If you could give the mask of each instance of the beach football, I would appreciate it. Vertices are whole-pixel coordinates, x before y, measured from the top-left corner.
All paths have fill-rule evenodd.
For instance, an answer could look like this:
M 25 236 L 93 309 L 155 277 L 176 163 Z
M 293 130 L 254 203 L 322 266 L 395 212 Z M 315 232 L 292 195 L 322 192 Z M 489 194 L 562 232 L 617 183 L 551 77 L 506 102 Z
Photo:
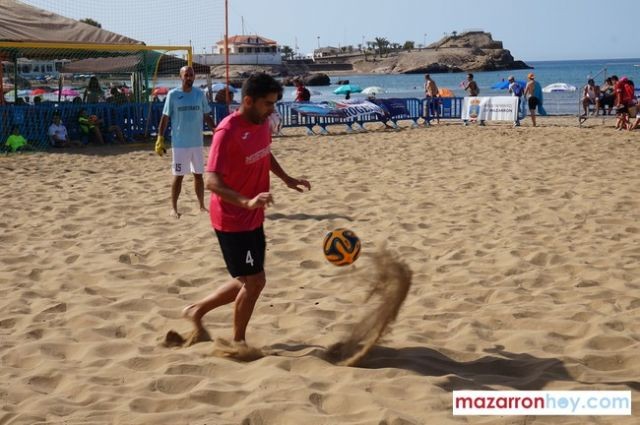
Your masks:
M 357 260 L 361 250 L 361 244 L 360 240 L 355 233 L 347 229 L 340 228 L 329 232 L 325 237 L 323 243 L 323 251 L 325 256 L 328 261 L 337 266 L 343 266 L 351 264 Z

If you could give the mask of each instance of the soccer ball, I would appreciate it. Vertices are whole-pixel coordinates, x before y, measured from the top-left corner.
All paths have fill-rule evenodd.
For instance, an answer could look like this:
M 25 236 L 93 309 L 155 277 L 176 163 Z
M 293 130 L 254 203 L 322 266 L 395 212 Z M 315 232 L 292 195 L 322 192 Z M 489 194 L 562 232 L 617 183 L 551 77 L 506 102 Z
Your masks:
M 348 265 L 356 261 L 361 251 L 361 244 L 360 240 L 355 233 L 348 229 L 338 228 L 326 234 L 323 244 L 323 249 L 326 259 L 333 264 L 337 266 L 341 266 Z

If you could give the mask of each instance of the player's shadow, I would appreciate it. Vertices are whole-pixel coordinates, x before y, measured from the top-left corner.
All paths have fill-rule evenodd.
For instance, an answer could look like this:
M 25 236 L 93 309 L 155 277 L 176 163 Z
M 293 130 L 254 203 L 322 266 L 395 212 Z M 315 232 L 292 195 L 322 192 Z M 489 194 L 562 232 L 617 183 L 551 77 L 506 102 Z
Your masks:
M 505 351 L 501 345 L 484 351 L 490 355 L 467 362 L 454 360 L 435 350 L 424 347 L 410 347 L 397 349 L 379 346 L 375 346 L 359 363 L 357 367 L 374 369 L 385 368 L 396 368 L 408 370 L 427 376 L 446 376 L 446 380 L 437 384 L 446 391 L 461 390 L 491 390 L 496 385 L 508 387 L 519 390 L 539 390 L 545 388 L 548 383 L 554 381 L 570 381 L 584 384 L 611 385 L 625 385 L 635 390 L 640 389 L 640 383 L 634 381 L 616 382 L 586 382 L 575 379 L 569 373 L 563 361 L 557 358 L 539 358 L 526 353 L 513 353 Z
M 349 221 L 353 221 L 352 217 L 342 215 L 334 214 L 317 214 L 319 215 L 301 213 L 291 214 L 274 213 L 272 214 L 267 214 L 265 218 L 272 220 L 280 220 L 284 219 L 291 220 L 314 220 L 318 221 L 327 220 L 340 219 Z
M 636 391 L 640 391 L 640 383 L 635 381 L 587 382 L 573 378 L 561 360 L 557 358 L 539 358 L 526 353 L 513 353 L 505 351 L 501 345 L 484 351 L 489 355 L 467 362 L 455 360 L 433 349 L 422 347 L 410 347 L 397 349 L 375 345 L 356 367 L 372 369 L 393 368 L 408 370 L 426 376 L 442 377 L 446 375 L 446 379 L 435 384 L 447 391 L 460 390 L 493 390 L 495 386 L 508 387 L 518 390 L 540 390 L 546 387 L 549 382 L 560 381 L 569 381 L 589 385 L 624 385 Z M 326 348 L 316 345 L 296 344 L 276 344 L 271 348 L 283 350 L 277 355 L 298 354 L 292 357 L 312 355 L 326 360 Z

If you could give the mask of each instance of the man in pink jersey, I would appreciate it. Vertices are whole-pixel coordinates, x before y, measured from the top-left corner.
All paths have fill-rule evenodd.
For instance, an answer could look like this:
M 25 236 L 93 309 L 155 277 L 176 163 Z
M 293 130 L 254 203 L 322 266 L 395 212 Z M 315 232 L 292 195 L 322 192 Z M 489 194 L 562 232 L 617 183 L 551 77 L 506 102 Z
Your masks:
M 269 192 L 271 171 L 290 188 L 302 192 L 304 187 L 310 190 L 310 184 L 307 180 L 290 177 L 281 167 L 270 149 L 271 135 L 268 118 L 275 109 L 275 104 L 282 93 L 282 85 L 266 73 L 251 75 L 243 84 L 241 108 L 222 120 L 216 129 L 205 170 L 205 188 L 212 192 L 209 211 L 212 225 L 216 233 L 226 265 L 232 279 L 199 302 L 188 306 L 183 311 L 183 315 L 194 324 L 196 334 L 192 340 L 198 340 L 207 333 L 202 324 L 202 317 L 208 312 L 218 307 L 235 301 L 234 316 L 234 342 L 244 343 L 246 329 L 256 302 L 266 283 L 264 264 L 266 245 L 263 227 L 265 208 L 273 203 L 273 195 Z

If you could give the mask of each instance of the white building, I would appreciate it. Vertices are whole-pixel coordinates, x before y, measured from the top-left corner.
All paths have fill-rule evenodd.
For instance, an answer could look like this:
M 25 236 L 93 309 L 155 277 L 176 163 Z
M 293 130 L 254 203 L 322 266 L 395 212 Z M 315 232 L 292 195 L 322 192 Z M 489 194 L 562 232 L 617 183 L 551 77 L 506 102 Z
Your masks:
M 277 42 L 258 35 L 235 35 L 228 38 L 229 54 L 229 65 L 278 65 L 282 64 L 282 57 L 278 47 Z M 194 54 L 194 62 L 206 65 L 220 65 L 225 63 L 225 43 L 223 39 L 214 46 L 214 54 Z

